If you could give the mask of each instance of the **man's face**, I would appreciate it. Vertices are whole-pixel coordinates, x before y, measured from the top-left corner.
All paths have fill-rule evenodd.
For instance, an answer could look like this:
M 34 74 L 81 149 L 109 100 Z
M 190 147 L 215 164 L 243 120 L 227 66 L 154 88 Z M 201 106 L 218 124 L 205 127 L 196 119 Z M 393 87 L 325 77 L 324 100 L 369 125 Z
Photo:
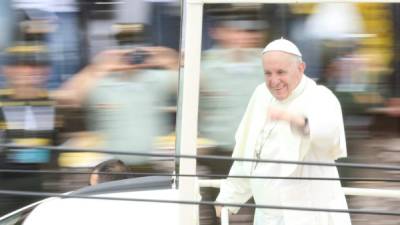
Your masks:
M 245 30 L 237 28 L 229 27 L 217 27 L 212 30 L 211 35 L 220 45 L 226 48 L 253 48 L 260 47 L 264 39 L 264 32 L 257 30 Z
M 263 61 L 264 73 L 267 87 L 273 96 L 277 99 L 281 101 L 286 99 L 299 84 L 305 69 L 305 64 L 301 62 L 293 55 L 284 52 L 278 51 L 271 51 L 263 54 Z
M 35 65 L 12 65 L 8 66 L 5 66 L 5 68 L 3 68 L 3 72 L 5 75 L 10 85 L 14 87 L 35 87 L 37 88 L 42 86 L 46 80 L 49 73 L 49 67 L 47 66 Z

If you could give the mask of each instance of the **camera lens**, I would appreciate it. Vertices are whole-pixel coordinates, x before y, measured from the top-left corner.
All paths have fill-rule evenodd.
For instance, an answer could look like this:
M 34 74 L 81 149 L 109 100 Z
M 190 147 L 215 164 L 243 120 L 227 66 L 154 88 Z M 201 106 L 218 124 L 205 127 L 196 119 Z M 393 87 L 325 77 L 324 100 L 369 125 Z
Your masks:
M 133 64 L 140 64 L 144 63 L 147 57 L 148 57 L 148 53 L 145 51 L 141 50 L 137 50 L 133 52 L 132 51 L 130 58 L 130 63 Z

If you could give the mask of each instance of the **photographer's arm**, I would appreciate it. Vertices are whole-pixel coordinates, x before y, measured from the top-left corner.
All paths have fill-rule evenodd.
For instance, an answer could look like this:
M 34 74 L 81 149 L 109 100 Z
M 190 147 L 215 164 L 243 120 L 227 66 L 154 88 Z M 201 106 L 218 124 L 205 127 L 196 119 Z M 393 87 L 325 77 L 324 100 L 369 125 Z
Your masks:
M 127 60 L 126 61 L 127 54 L 134 51 L 133 49 L 129 50 L 109 50 L 102 52 L 96 56 L 93 62 L 87 66 L 65 83 L 56 91 L 54 91 L 51 95 L 57 102 L 60 106 L 73 106 L 77 107 L 81 106 L 92 89 L 96 85 L 97 81 L 113 72 L 134 70 L 135 69 L 143 69 L 155 67 L 174 71 L 178 71 L 179 65 L 179 59 L 178 54 L 175 50 L 164 47 L 146 47 L 142 49 L 150 53 L 150 57 L 142 64 L 129 64 Z
M 84 100 L 85 100 L 88 93 L 95 85 L 97 80 L 106 72 L 104 71 L 99 71 L 95 65 L 88 65 L 61 86 L 58 90 L 57 90 L 50 94 L 52 98 L 57 101 L 57 104 L 61 106 L 65 106 L 80 107 Z
M 109 50 L 103 52 L 96 56 L 93 62 L 84 68 L 61 86 L 58 90 L 54 91 L 51 95 L 52 98 L 55 99 L 60 106 L 69 106 L 80 107 L 85 100 L 88 94 L 101 78 L 115 71 L 119 71 L 130 70 L 134 69 L 139 66 L 131 65 L 127 64 L 123 59 L 124 55 L 130 51 L 128 50 Z

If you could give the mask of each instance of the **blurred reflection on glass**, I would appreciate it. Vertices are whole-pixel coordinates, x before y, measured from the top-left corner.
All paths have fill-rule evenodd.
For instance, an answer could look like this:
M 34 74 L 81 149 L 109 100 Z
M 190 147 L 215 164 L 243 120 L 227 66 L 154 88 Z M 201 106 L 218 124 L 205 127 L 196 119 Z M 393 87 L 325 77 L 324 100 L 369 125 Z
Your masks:
M 212 154 L 217 154 L 230 155 L 233 149 L 234 143 L 234 135 L 247 105 L 249 99 L 255 87 L 263 82 L 263 71 L 260 56 L 265 39 L 268 26 L 268 22 L 264 20 L 261 16 L 257 6 L 213 5 L 213 7 L 207 8 L 206 13 L 210 16 L 213 21 L 213 25 L 208 32 L 215 42 L 215 45 L 210 49 L 203 52 L 201 72 L 201 86 L 199 112 L 199 135 L 210 139 L 216 142 L 217 146 L 215 150 Z M 204 162 L 208 164 L 221 164 L 221 162 L 216 163 L 210 162 Z M 228 169 L 230 165 L 225 165 L 224 171 Z M 215 172 L 221 175 L 221 171 Z
M 17 22 L 28 21 L 32 21 L 47 22 L 41 24 L 41 29 L 47 29 L 48 31 L 46 35 L 43 39 L 49 47 L 51 58 L 51 72 L 48 85 L 49 88 L 56 88 L 78 71 L 82 65 L 81 50 L 81 46 L 83 38 L 80 36 L 83 34 L 80 30 L 79 14 L 80 10 L 79 5 L 77 0 L 59 0 L 55 1 L 47 0 L 12 0 L 15 11 Z
M 391 22 L 387 17 L 379 17 L 389 12 L 380 4 L 363 4 L 341 3 L 323 3 L 315 6 L 313 10 L 315 13 L 308 16 L 305 21 L 304 26 L 306 35 L 304 36 L 305 42 L 311 42 L 319 46 L 318 53 L 321 62 L 320 67 L 321 73 L 315 76 L 330 87 L 335 91 L 344 92 L 362 92 L 380 89 L 379 84 L 381 79 L 380 75 L 385 75 L 384 67 L 389 65 L 391 55 L 387 54 L 387 48 L 392 45 L 392 33 L 382 33 L 382 29 L 387 29 Z M 380 59 L 377 54 L 382 54 Z
M 356 5 L 351 3 L 321 3 L 312 5 L 308 4 L 292 5 L 291 10 L 295 15 L 295 19 L 291 22 L 290 29 L 290 34 L 295 42 L 302 48 L 304 53 L 303 58 L 307 62 L 306 74 L 317 80 L 323 76 L 324 58 L 325 50 L 327 41 L 334 40 L 346 42 L 355 37 L 362 35 L 364 31 L 362 19 L 361 15 Z
M 50 159 L 54 158 L 55 154 L 48 150 L 37 147 L 57 144 L 57 133 L 56 113 L 55 106 L 48 96 L 47 90 L 45 86 L 50 70 L 50 64 L 49 55 L 45 46 L 38 43 L 26 42 L 19 41 L 15 43 L 2 54 L 2 72 L 6 78 L 7 84 L 6 89 L 1 90 L 0 95 L 0 129 L 1 135 L 0 139 L 1 143 L 24 145 L 31 147 L 22 149 L 16 148 L 1 148 L 0 155 L 0 168 L 5 169 L 16 169 L 37 170 L 48 168 L 54 169 L 54 162 Z M 32 174 L 26 173 L 0 173 L 0 189 L 35 191 L 45 191 L 43 181 L 49 177 L 44 174 L 36 173 Z M 0 200 L 0 214 L 16 208 L 24 206 L 39 198 L 29 198 L 10 196 L 3 196 Z
M 13 25 L 14 25 L 13 21 L 14 19 L 12 14 L 11 5 L 11 0 L 4 0 L 0 2 L 0 27 L 2 35 L 0 37 L 0 50 L 2 51 L 7 47 L 8 47 L 13 39 L 12 30 L 14 29 Z
M 116 35 L 118 43 L 124 43 L 121 49 L 108 50 L 101 53 L 95 58 L 93 63 L 66 83 L 56 95 L 61 103 L 68 104 L 77 104 L 88 109 L 87 121 L 89 129 L 101 142 L 97 141 L 92 144 L 96 147 L 104 148 L 108 151 L 149 152 L 153 151 L 153 143 L 156 137 L 171 132 L 171 123 L 169 115 L 160 108 L 169 104 L 169 99 L 174 99 L 176 92 L 178 61 L 178 54 L 174 50 L 160 46 L 154 47 L 142 45 L 142 39 L 131 39 L 141 41 L 132 41 L 127 44 L 125 38 L 143 36 L 143 30 L 139 29 L 130 30 L 133 34 L 128 35 L 125 30 L 120 35 Z M 119 158 L 134 170 L 138 172 L 142 170 L 147 171 L 152 169 L 148 157 L 120 155 L 110 155 L 109 157 Z
M 381 9 L 379 4 L 327 3 L 316 4 L 313 11 L 316 12 L 306 17 L 303 28 L 306 32 L 301 41 L 310 51 L 306 51 L 305 58 L 310 57 L 319 58 L 319 64 L 311 64 L 307 72 L 311 72 L 318 82 L 323 84 L 330 88 L 338 97 L 342 105 L 349 138 L 356 137 L 365 137 L 368 133 L 368 128 L 371 124 L 371 118 L 367 112 L 369 107 L 382 104 L 385 93 L 382 88 L 381 82 L 384 81 L 387 74 L 383 68 L 389 65 L 389 61 L 384 62 L 388 56 L 385 52 L 387 47 L 392 45 L 390 34 L 385 34 L 381 32 L 381 28 L 387 27 L 387 23 L 392 23 L 385 17 L 376 17 L 376 13 Z M 384 44 L 376 45 L 379 41 L 380 40 L 384 41 Z M 382 27 L 377 27 L 376 24 L 380 24 Z M 383 53 L 381 58 L 377 55 Z

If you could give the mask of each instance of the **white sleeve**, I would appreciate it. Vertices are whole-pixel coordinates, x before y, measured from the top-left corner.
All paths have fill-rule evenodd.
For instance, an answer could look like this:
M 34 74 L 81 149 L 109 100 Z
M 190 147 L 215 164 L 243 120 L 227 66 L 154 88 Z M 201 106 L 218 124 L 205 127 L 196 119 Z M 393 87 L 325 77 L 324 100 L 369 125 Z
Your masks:
M 252 195 L 250 186 L 249 179 L 243 178 L 228 178 L 223 181 L 220 188 L 220 192 L 216 200 L 217 202 L 224 203 L 235 203 L 242 204 L 246 202 Z M 236 142 L 232 157 L 239 158 L 243 158 L 245 154 L 246 145 L 248 134 L 250 127 L 251 121 L 255 108 L 255 102 L 260 88 L 257 88 L 253 94 L 250 100 L 245 113 L 237 131 L 235 137 Z M 249 175 L 249 171 L 244 168 L 244 164 L 248 163 L 250 162 L 235 161 L 230 170 L 229 175 Z M 228 207 L 229 211 L 236 213 L 239 211 L 240 207 Z
M 220 192 L 215 202 L 226 203 L 235 203 L 242 204 L 246 202 L 252 195 L 249 183 L 249 179 L 241 178 L 227 178 L 229 179 L 223 180 L 220 188 Z M 242 169 L 241 162 L 235 162 L 232 167 L 230 171 L 229 175 L 245 175 Z M 230 212 L 235 213 L 239 211 L 240 207 L 227 207 Z
M 346 157 L 346 143 L 344 129 L 342 112 L 340 104 L 335 95 L 328 89 L 322 86 L 318 86 L 314 94 L 310 109 L 307 114 L 310 132 L 310 142 L 313 147 L 319 150 L 328 151 L 334 159 L 342 157 Z

